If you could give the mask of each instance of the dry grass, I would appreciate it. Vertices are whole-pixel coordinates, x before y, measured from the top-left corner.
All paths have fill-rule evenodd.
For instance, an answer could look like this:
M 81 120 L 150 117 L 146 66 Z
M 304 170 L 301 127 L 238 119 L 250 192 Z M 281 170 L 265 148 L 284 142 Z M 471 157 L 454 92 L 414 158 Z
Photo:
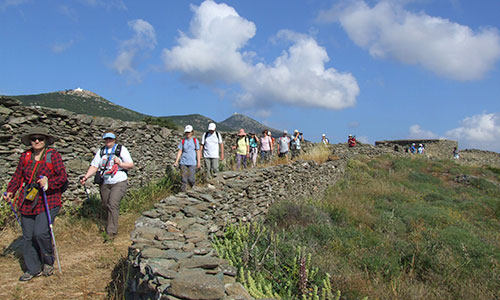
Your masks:
M 331 148 L 321 143 L 320 143 L 318 144 L 317 144 L 313 147 L 309 149 L 305 152 L 303 151 L 299 157 L 298 158 L 298 159 L 307 160 L 312 160 L 318 163 L 323 163 L 327 161 L 332 152 Z
M 106 289 L 111 280 L 111 273 L 122 257 L 127 256 L 127 249 L 130 244 L 129 234 L 133 228 L 137 214 L 120 215 L 119 234 L 113 243 L 103 243 L 98 224 L 91 220 L 83 220 L 68 216 L 57 218 L 54 224 L 56 238 L 63 274 L 56 273 L 50 277 L 39 277 L 27 282 L 19 282 L 18 279 L 22 272 L 20 264 L 21 252 L 20 246 L 21 231 L 19 227 L 10 226 L 0 232 L 0 245 L 2 249 L 2 255 L 0 255 L 0 282 L 2 282 L 2 289 L 0 289 L 0 299 L 107 299 Z

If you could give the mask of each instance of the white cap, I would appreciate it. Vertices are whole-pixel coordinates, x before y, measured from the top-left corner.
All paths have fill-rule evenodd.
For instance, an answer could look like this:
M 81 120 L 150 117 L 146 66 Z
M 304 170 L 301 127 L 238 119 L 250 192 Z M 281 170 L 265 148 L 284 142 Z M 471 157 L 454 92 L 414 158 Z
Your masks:
M 286 134 L 289 132 L 286 130 L 284 130 L 283 133 Z
M 271 135 L 271 131 L 268 131 L 268 135 Z
M 323 134 L 322 133 L 322 137 L 325 137 L 327 135 Z
M 349 137 L 353 136 L 351 135 L 353 134 L 349 134 Z
M 297 133 L 300 132 L 296 129 L 295 128 L 294 133 Z
M 184 133 L 191 132 L 193 131 L 193 127 L 190 125 L 186 125 L 184 131 Z
M 216 128 L 216 124 L 214 123 L 210 123 L 208 127 L 208 129 L 209 131 L 217 129 Z
M 419 144 L 419 146 L 424 146 L 421 144 Z

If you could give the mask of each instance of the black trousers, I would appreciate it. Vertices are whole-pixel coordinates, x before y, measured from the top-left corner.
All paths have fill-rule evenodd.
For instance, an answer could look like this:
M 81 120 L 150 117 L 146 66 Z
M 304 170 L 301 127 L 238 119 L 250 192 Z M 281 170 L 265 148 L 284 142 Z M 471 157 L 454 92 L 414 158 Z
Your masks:
M 45 210 L 43 212 L 37 215 L 21 215 L 23 238 L 23 254 L 28 273 L 35 275 L 42 271 L 42 264 L 53 265 L 54 263 L 54 249 L 53 249 L 49 227 L 48 219 Z M 50 209 L 50 214 L 52 222 L 53 222 L 60 208 L 58 207 Z

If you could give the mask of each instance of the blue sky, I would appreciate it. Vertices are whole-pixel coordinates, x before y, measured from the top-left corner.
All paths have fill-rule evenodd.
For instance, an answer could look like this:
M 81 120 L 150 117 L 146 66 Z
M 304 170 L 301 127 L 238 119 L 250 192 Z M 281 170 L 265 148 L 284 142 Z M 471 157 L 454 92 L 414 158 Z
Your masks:
M 64 1 L 0 0 L 0 94 L 10 95 L 43 93 L 79 87 L 92 91 L 116 103 L 143 113 L 159 116 L 199 113 L 221 122 L 235 112 L 243 113 L 277 129 L 301 129 L 309 140 L 318 141 L 324 132 L 334 143 L 345 140 L 350 133 L 367 142 L 385 139 L 426 138 L 448 138 L 459 140 L 461 148 L 478 148 L 500 152 L 500 0 L 432 0 L 330 1 L 315 0 L 295 1 L 182 1 L 70 0 Z

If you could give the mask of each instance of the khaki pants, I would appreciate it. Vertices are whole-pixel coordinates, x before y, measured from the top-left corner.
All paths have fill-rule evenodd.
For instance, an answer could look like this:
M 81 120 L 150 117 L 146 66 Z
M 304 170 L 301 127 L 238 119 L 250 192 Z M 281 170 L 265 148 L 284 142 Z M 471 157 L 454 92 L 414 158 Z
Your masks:
M 218 172 L 219 168 L 219 158 L 210 158 L 206 157 L 204 158 L 206 170 L 206 178 L 211 178 Z
M 116 235 L 118 228 L 118 221 L 120 202 L 126 192 L 128 182 L 126 179 L 125 181 L 119 182 L 115 184 L 102 184 L 100 188 L 100 192 L 103 205 L 107 212 L 107 216 L 106 233 L 109 235 Z

